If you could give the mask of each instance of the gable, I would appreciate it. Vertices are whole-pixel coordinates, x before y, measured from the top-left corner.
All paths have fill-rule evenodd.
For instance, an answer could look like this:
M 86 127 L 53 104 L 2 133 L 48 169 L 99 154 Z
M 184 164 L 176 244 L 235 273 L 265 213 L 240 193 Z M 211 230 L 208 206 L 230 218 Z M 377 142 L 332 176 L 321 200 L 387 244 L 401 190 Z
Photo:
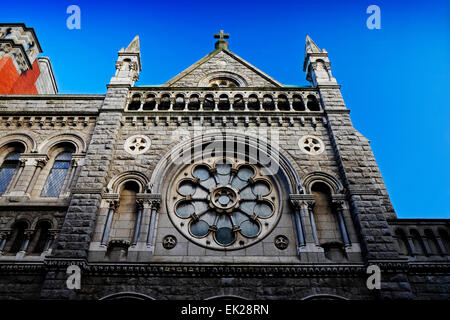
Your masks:
M 240 87 L 282 87 L 283 85 L 278 82 L 238 56 L 226 49 L 221 48 L 212 52 L 173 78 L 163 85 L 165 87 L 208 87 L 210 80 L 217 78 L 230 78 L 239 84 Z

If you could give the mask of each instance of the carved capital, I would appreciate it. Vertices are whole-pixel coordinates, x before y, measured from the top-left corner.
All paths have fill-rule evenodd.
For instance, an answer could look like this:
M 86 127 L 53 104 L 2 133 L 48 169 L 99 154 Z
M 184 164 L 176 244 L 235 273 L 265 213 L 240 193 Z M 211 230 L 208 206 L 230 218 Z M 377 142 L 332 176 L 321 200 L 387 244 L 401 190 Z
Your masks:
M 49 229 L 49 236 L 48 234 L 49 239 L 53 239 L 51 240 L 55 239 L 58 234 L 60 230 L 54 229 Z
M 144 203 L 146 202 L 142 199 L 137 199 L 136 201 L 136 205 L 138 210 L 142 210 L 144 207 Z
M 344 205 L 343 201 L 337 200 L 336 200 L 332 202 L 333 209 L 337 212 L 342 212 L 343 208 L 343 203 Z
M 8 237 L 11 233 L 11 231 L 9 230 L 3 230 L 1 231 L 0 232 L 0 240 L 3 240 L 8 238 Z
M 26 159 L 19 159 L 19 167 L 24 167 L 26 164 Z
M 313 210 L 315 205 L 315 201 L 311 200 L 310 201 L 306 201 L 306 202 L 308 209 L 308 210 L 312 211 Z
M 36 167 L 40 168 L 44 168 L 48 161 L 47 159 L 36 159 L 36 164 L 35 162 Z
M 28 229 L 30 230 L 25 230 L 24 233 L 24 235 L 26 239 L 31 239 L 31 238 L 33 235 L 35 231 L 35 230 Z
M 158 199 L 152 199 L 154 200 L 150 200 L 150 203 L 151 209 L 158 210 L 159 210 L 161 201 Z
M 109 209 L 116 210 L 118 208 L 119 204 L 119 200 L 109 200 L 108 203 Z

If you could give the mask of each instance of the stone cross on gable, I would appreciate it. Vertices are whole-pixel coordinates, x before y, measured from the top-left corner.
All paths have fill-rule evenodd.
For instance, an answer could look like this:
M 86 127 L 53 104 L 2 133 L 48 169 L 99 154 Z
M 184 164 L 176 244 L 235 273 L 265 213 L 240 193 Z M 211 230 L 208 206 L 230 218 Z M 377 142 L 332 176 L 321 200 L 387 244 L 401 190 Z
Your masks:
M 220 30 L 220 33 L 218 33 L 214 34 L 214 38 L 217 39 L 218 39 L 222 40 L 227 39 L 229 38 L 229 34 L 228 33 L 224 33 L 224 31 L 222 30 Z

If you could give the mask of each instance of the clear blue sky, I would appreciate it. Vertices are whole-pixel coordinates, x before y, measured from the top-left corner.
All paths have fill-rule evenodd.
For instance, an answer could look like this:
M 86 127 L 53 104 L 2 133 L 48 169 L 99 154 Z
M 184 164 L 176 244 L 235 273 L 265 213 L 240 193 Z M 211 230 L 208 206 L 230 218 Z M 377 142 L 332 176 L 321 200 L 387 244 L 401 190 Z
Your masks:
M 401 218 L 450 218 L 449 162 L 450 148 L 449 111 L 450 101 L 449 52 L 450 9 L 446 1 L 266 1 L 158 1 L 141 3 L 137 1 L 38 1 L 3 2 L 0 14 L 0 22 L 23 22 L 36 29 L 45 56 L 50 56 L 61 93 L 103 93 L 115 69 L 114 65 L 118 50 L 128 44 L 136 34 L 140 35 L 143 68 L 138 85 L 161 84 L 213 50 L 213 34 L 221 29 L 231 34 L 230 49 L 283 84 L 307 85 L 302 68 L 305 37 L 308 33 L 318 45 L 329 52 L 333 73 L 339 83 L 355 127 L 369 139 L 397 214 Z M 66 9 L 71 3 L 81 7 L 81 30 L 67 30 L 66 25 Z M 366 7 L 376 3 L 381 9 L 381 30 L 366 29 Z

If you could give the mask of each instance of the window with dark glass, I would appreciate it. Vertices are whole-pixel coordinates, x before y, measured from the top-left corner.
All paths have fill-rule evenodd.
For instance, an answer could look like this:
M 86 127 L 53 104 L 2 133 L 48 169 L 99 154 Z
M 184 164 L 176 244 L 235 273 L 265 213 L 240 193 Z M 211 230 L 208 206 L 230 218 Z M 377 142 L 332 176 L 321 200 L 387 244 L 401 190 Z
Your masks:
M 44 250 L 49 239 L 51 226 L 50 222 L 46 221 L 40 221 L 37 225 L 36 231 L 37 229 L 36 236 L 37 240 L 33 250 L 33 253 L 42 253 Z
M 58 197 L 60 194 L 65 182 L 70 165 L 72 158 L 72 152 L 68 151 L 64 151 L 59 153 L 55 159 L 53 166 L 48 177 L 41 194 L 41 197 Z
M 11 152 L 5 157 L 5 159 L 0 168 L 0 195 L 4 193 L 7 189 L 16 171 L 19 166 L 19 160 L 20 156 L 23 151 L 24 150 L 16 150 Z
M 20 221 L 16 223 L 15 222 L 14 228 L 13 237 L 12 235 L 13 242 L 9 251 L 9 253 L 15 254 L 16 253 L 20 251 L 25 240 L 25 231 L 28 227 L 28 224 L 24 221 Z

